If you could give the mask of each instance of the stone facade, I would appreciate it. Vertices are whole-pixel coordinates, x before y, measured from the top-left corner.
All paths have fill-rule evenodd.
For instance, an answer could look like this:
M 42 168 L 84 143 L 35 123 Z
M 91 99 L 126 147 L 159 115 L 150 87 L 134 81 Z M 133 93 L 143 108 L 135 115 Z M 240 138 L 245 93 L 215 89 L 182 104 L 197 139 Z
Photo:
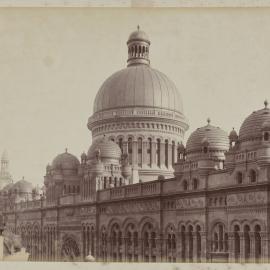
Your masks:
M 45 193 L 39 198 L 33 191 L 31 198 L 17 199 L 21 192 L 31 192 L 30 187 L 24 182 L 2 193 L 2 217 L 7 230 L 20 235 L 32 261 L 86 261 L 90 254 L 96 261 L 193 262 L 270 262 L 269 227 L 270 199 L 269 195 L 270 173 L 270 112 L 267 101 L 264 108 L 253 113 L 242 123 L 239 136 L 234 129 L 229 136 L 221 129 L 210 124 L 210 119 L 206 126 L 196 129 L 190 136 L 185 147 L 182 142 L 183 137 L 188 125 L 181 106 L 181 101 L 172 102 L 177 95 L 174 87 L 168 79 L 155 71 L 150 71 L 148 54 L 150 42 L 145 33 L 139 29 L 130 35 L 128 43 L 129 54 L 127 71 L 121 71 L 104 83 L 96 97 L 94 113 L 89 119 L 88 126 L 93 133 L 93 142 L 87 154 L 83 153 L 80 161 L 67 151 L 57 156 L 47 168 L 44 181 Z M 141 100 L 131 95 L 138 87 L 157 95 L 156 88 L 160 92 L 167 91 L 159 101 L 146 96 Z M 133 82 L 121 103 L 120 89 L 130 83 L 130 78 L 135 75 L 146 76 L 143 82 Z M 112 89 L 113 96 L 110 95 L 107 89 Z M 118 83 L 114 82 L 116 75 Z

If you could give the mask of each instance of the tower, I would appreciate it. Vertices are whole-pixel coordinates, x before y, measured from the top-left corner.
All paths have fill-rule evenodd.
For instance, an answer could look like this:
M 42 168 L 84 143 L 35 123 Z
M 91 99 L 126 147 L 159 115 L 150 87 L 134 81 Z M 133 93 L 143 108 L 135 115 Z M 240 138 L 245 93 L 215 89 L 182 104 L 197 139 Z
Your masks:
M 0 190 L 6 186 L 7 185 L 11 183 L 12 183 L 12 179 L 10 174 L 9 171 L 9 161 L 7 151 L 4 151 L 1 158 L 1 162 L 0 179 Z

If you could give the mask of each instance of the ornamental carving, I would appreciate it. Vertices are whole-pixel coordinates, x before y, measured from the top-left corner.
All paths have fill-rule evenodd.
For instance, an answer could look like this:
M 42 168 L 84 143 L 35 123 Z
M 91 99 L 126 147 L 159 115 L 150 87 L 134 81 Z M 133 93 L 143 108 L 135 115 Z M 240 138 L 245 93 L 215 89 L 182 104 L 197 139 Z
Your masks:
M 267 200 L 266 193 L 260 192 L 253 192 L 251 193 L 247 193 L 231 194 L 227 196 L 227 205 L 230 206 L 251 205 L 249 204 L 261 204 L 266 203 Z
M 83 215 L 87 215 L 96 214 L 96 207 L 82 207 L 80 210 L 80 214 Z
M 184 198 L 176 200 L 176 209 L 180 209 L 201 208 L 205 207 L 205 199 L 203 198 Z
M 126 214 L 140 212 L 148 212 L 160 210 L 160 202 L 158 201 L 149 201 L 147 202 L 137 202 L 121 204 L 113 205 L 107 207 L 106 210 L 106 214 Z

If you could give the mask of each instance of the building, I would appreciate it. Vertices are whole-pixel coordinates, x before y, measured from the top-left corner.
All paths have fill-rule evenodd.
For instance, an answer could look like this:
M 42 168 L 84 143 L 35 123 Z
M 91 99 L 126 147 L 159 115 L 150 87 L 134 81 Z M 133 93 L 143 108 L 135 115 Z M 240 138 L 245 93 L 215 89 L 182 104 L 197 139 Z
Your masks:
M 92 131 L 93 142 L 87 153 L 81 154 L 81 160 L 66 151 L 54 158 L 51 164 L 47 166 L 44 180 L 45 194 L 38 199 L 36 195 L 18 200 L 17 193 L 34 193 L 30 186 L 24 182 L 19 185 L 9 187 L 7 192 L 2 194 L 4 209 L 3 215 L 6 229 L 20 235 L 31 260 L 61 261 L 83 261 L 90 257 L 97 261 L 194 262 L 268 262 L 270 257 L 269 227 L 270 148 L 270 110 L 266 101 L 263 108 L 251 113 L 243 122 L 239 134 L 233 129 L 229 135 L 220 128 L 212 125 L 209 118 L 206 125 L 195 130 L 188 139 L 186 146 L 182 143 L 185 132 L 188 128 L 188 122 L 183 112 L 181 97 L 173 82 L 164 74 L 150 67 L 149 52 L 150 41 L 146 33 L 138 28 L 127 40 L 128 52 L 127 68 L 116 72 L 103 83 L 94 102 L 94 112 L 88 121 L 88 128 Z
M 10 173 L 9 172 L 9 162 L 8 155 L 7 151 L 4 151 L 1 158 L 1 162 L 0 177 L 0 190 L 1 190 L 7 185 L 12 183 L 12 178 Z

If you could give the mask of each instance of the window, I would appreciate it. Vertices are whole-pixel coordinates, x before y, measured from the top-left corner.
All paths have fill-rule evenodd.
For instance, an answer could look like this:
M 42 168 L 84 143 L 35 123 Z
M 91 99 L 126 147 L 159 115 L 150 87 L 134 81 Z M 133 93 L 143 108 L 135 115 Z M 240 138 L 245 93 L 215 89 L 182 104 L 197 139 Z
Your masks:
M 156 151 L 157 157 L 157 166 L 160 167 L 161 165 L 161 161 L 160 157 L 161 159 L 160 150 L 160 139 L 157 139 L 157 153 Z
M 249 174 L 250 182 L 252 183 L 256 182 L 256 177 L 257 179 L 256 174 L 255 170 L 250 170 Z
M 118 144 L 121 150 L 121 151 L 123 155 L 123 140 L 124 139 L 120 138 L 119 137 Z
M 147 164 L 150 168 L 152 165 L 152 139 L 150 138 L 148 138 L 147 154 Z
M 196 190 L 198 189 L 198 180 L 199 179 L 195 178 L 193 180 L 193 189 Z
M 185 179 L 183 182 L 183 190 L 187 190 L 188 186 L 187 181 Z
M 128 138 L 128 150 L 129 164 L 132 164 L 132 138 Z
M 243 174 L 240 172 L 238 172 L 236 176 L 236 179 L 238 184 L 242 184 L 243 180 Z
M 165 140 L 165 165 L 168 169 L 168 164 L 169 166 L 168 161 L 168 140 Z
M 203 153 L 207 153 L 208 151 L 208 147 L 204 146 L 203 149 Z
M 172 141 L 172 162 L 173 166 L 175 162 L 175 143 L 176 142 Z
M 266 132 L 264 134 L 264 141 L 269 141 L 269 134 L 270 133 Z
M 142 167 L 142 138 L 138 138 L 138 166 L 141 167 Z

